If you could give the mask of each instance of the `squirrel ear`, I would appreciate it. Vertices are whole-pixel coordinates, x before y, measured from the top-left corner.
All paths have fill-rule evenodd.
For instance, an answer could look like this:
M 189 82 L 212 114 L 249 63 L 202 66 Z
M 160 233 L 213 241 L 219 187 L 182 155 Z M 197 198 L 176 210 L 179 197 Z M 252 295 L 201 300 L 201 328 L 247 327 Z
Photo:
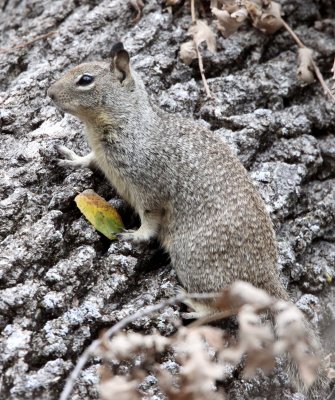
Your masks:
M 110 54 L 111 58 L 113 59 L 120 50 L 124 50 L 124 47 L 122 42 L 119 42 L 115 43 L 112 47 Z
M 111 69 L 112 71 L 116 69 L 120 72 L 121 72 L 122 76 L 121 82 L 125 80 L 130 74 L 130 68 L 129 64 L 130 60 L 129 53 L 123 48 L 123 44 L 121 43 L 117 43 L 112 47 L 111 54 L 112 58 Z

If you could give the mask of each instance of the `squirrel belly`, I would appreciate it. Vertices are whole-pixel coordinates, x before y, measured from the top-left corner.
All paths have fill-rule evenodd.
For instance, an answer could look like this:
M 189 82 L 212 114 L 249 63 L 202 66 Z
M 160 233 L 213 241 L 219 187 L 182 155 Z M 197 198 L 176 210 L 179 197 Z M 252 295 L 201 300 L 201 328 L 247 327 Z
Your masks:
M 77 168 L 94 166 L 100 168 L 121 196 L 133 206 L 140 216 L 141 226 L 136 232 L 131 231 L 121 234 L 125 240 L 144 241 L 156 237 L 167 251 L 181 283 L 188 292 L 218 292 L 235 280 L 243 280 L 263 289 L 273 296 L 288 301 L 289 297 L 282 284 L 277 269 L 277 253 L 275 236 L 271 221 L 263 201 L 253 185 L 243 165 L 224 142 L 212 132 L 191 120 L 169 114 L 152 105 L 141 78 L 131 68 L 128 54 L 120 45 L 109 62 L 94 62 L 82 64 L 72 69 L 49 88 L 48 94 L 58 107 L 82 120 L 86 128 L 86 135 L 92 152 L 82 158 L 63 146 L 59 146 L 59 152 L 66 158 L 59 161 L 61 166 Z M 201 312 L 214 312 L 210 303 L 194 304 Z M 320 372 L 320 378 L 314 388 L 323 387 L 328 383 Z M 311 340 L 319 341 L 317 335 L 310 329 Z M 293 378 L 299 386 L 300 380 Z
M 277 297 L 287 299 L 288 295 L 282 285 L 276 268 L 277 260 L 276 242 L 272 224 L 264 203 L 249 179 L 247 172 L 238 159 L 219 137 L 194 121 L 167 113 L 152 105 L 142 80 L 130 66 L 128 53 L 123 49 L 119 49 L 111 63 L 97 62 L 82 64 L 72 69 L 49 88 L 48 94 L 60 108 L 80 118 L 85 124 L 87 138 L 93 153 L 81 158 L 71 151 L 63 148 L 62 153 L 68 160 L 62 160 L 61 165 L 76 167 L 94 165 L 99 167 L 121 196 L 133 206 L 141 218 L 141 226 L 138 231 L 125 233 L 123 238 L 138 241 L 157 237 L 169 254 L 173 265 L 181 282 L 188 292 L 218 292 L 228 284 L 238 279 L 247 281 Z

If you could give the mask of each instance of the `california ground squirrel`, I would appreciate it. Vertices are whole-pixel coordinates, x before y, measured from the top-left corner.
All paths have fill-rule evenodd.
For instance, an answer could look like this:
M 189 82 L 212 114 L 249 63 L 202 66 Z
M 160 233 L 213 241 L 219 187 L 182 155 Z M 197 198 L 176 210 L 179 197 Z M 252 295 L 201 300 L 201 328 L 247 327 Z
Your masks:
M 77 156 L 73 151 L 62 146 L 58 149 L 68 159 L 60 161 L 62 165 L 80 168 L 97 165 L 122 197 L 131 204 L 141 217 L 141 227 L 136 231 L 129 231 L 122 234 L 123 238 L 136 241 L 144 241 L 157 237 L 170 256 L 173 265 L 182 284 L 188 292 L 216 292 L 236 280 L 247 281 L 278 298 L 288 300 L 289 296 L 281 283 L 277 270 L 277 255 L 274 231 L 264 203 L 251 182 L 245 169 L 238 159 L 221 139 L 204 127 L 190 120 L 164 112 L 151 103 L 142 80 L 130 67 L 128 54 L 120 43 L 112 50 L 112 62 L 94 62 L 82 64 L 70 70 L 48 90 L 48 94 L 61 109 L 78 117 L 85 123 L 87 140 L 93 152 L 84 157 Z M 203 312 L 207 305 L 198 303 L 194 306 L 197 311 Z

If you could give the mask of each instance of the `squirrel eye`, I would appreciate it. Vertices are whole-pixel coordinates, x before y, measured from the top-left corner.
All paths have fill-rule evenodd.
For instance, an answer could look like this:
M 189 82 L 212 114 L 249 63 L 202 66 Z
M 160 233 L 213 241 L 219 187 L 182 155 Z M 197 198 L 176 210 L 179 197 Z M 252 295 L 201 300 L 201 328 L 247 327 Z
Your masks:
M 80 79 L 78 80 L 77 85 L 84 86 L 88 85 L 93 82 L 94 79 L 93 76 L 87 74 L 83 74 L 85 75 L 82 75 Z

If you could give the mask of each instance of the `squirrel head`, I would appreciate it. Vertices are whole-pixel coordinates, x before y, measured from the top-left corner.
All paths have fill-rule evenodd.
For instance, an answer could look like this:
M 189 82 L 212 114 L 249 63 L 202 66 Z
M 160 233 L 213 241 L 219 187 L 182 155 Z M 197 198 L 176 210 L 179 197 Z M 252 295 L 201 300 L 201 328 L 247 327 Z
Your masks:
M 144 85 L 140 78 L 131 70 L 129 54 L 123 47 L 121 42 L 113 46 L 111 53 L 111 62 L 91 62 L 81 64 L 71 69 L 48 89 L 48 95 L 60 109 L 76 116 L 85 121 L 104 113 L 119 115 L 126 112 L 129 112 L 132 106 L 138 103 L 139 90 L 142 94 L 141 98 L 146 99 Z

